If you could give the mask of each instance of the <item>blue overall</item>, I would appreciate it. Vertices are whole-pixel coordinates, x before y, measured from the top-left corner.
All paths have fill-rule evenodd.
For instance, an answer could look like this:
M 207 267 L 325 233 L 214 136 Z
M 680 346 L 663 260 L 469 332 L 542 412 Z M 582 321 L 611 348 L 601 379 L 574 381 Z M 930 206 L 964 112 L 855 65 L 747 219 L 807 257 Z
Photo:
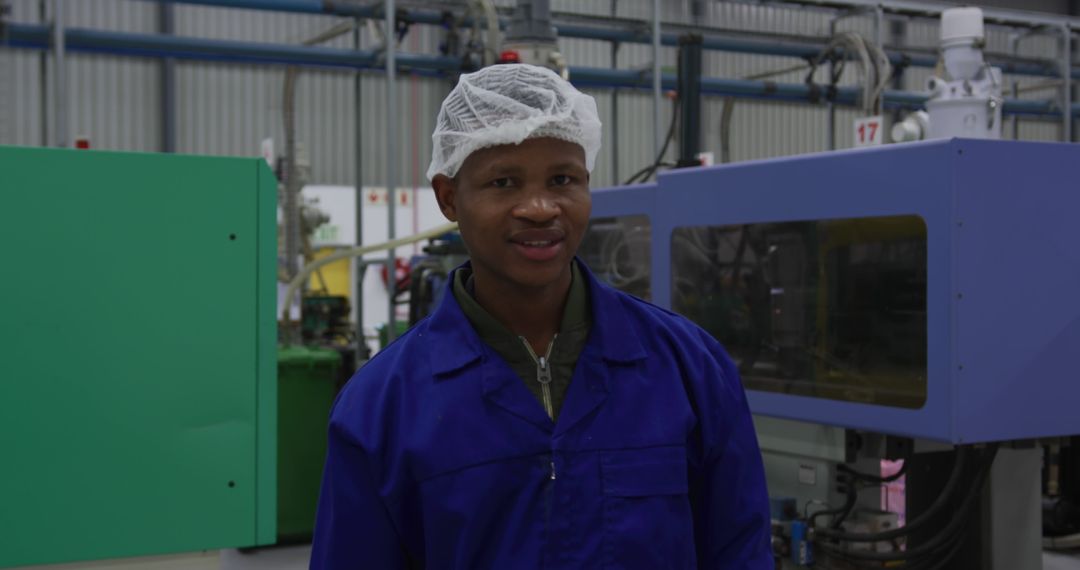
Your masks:
M 597 280 L 582 266 L 589 288 L 593 324 L 556 423 L 551 420 L 511 367 L 479 338 L 449 290 L 435 312 L 366 364 L 347 385 L 332 410 L 328 449 L 311 562 L 312 570 L 424 568 L 441 569 L 772 569 L 769 510 L 761 458 L 743 389 L 731 359 L 714 339 L 686 319 L 615 290 Z

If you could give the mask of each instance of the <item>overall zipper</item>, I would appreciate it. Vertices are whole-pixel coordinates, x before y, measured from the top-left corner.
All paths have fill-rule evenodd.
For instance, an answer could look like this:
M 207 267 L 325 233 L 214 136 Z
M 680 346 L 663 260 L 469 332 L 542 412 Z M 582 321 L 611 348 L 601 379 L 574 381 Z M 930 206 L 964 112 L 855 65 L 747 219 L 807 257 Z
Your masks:
M 523 337 L 519 337 L 525 346 L 529 354 L 537 365 L 537 379 L 541 386 L 542 399 L 545 410 L 549 417 L 554 421 L 554 415 L 550 384 L 552 380 L 552 375 L 550 365 L 550 356 L 556 339 L 558 335 L 556 334 L 552 339 L 548 346 L 546 356 L 538 357 L 528 341 Z M 552 464 L 553 470 L 553 474 L 552 479 L 554 479 L 554 467 Z

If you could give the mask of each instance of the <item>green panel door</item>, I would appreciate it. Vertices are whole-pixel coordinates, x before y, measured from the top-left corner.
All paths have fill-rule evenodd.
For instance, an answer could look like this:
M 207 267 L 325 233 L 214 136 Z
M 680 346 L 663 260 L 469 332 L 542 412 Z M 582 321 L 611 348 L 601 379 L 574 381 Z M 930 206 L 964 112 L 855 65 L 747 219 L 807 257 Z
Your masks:
M 273 359 L 273 337 L 267 334 L 267 287 L 259 282 L 260 273 L 272 280 L 273 244 L 258 243 L 274 236 L 265 226 L 274 224 L 270 176 L 255 160 L 0 147 L 0 237 L 10 255 L 0 297 L 0 348 L 0 567 L 254 545 L 270 533 L 257 527 L 259 507 L 274 509 L 255 491 L 268 485 L 259 448 L 268 449 L 258 426 L 269 421 L 265 373 L 265 358 Z

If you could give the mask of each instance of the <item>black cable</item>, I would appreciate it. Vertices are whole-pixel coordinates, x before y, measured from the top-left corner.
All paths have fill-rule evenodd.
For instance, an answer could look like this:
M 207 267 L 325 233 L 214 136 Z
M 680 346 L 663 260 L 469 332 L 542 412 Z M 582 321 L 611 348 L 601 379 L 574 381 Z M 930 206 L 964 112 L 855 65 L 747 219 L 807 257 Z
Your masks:
M 963 472 L 972 450 L 968 447 L 962 447 L 958 451 L 951 475 L 942 491 L 928 508 L 904 526 L 889 530 L 875 533 L 853 533 L 831 529 L 815 529 L 816 534 L 832 539 L 853 542 L 877 542 L 902 537 L 923 526 L 937 516 L 940 511 L 948 505 L 963 476 Z M 905 461 L 905 469 L 909 462 Z
M 882 477 L 857 471 L 846 465 L 842 464 L 838 466 L 838 469 L 852 475 L 860 480 L 880 484 L 894 482 L 906 474 L 908 462 L 906 457 L 900 469 L 892 475 L 886 477 Z
M 828 525 L 828 529 L 839 531 L 842 524 L 853 511 L 857 503 L 859 489 L 857 483 L 861 480 L 876 483 L 894 481 L 903 475 L 907 461 L 898 473 L 888 478 L 877 477 L 856 471 L 842 464 L 839 469 L 849 477 L 845 484 L 846 490 L 846 496 L 845 503 L 840 508 L 820 511 L 813 514 L 809 519 L 808 526 L 813 528 L 818 517 L 829 515 L 836 515 Z
M 842 511 L 830 522 L 829 528 L 837 530 L 841 529 L 841 525 L 852 512 L 857 504 L 858 494 L 857 481 L 855 477 L 850 478 L 846 487 L 846 501 Z
M 812 529 L 815 527 L 816 521 L 819 517 L 838 515 L 841 522 L 853 509 L 857 501 L 857 492 L 855 488 L 855 480 L 851 477 L 847 482 L 847 489 L 845 503 L 838 508 L 821 510 L 814 513 L 808 518 L 807 526 Z M 835 517 L 831 523 L 835 523 L 837 519 Z
M 679 112 L 680 100 L 676 98 L 673 105 L 672 116 L 664 142 L 654 162 L 650 165 L 640 170 L 629 178 L 623 185 L 628 185 L 637 182 L 639 177 L 643 177 L 641 181 L 647 180 L 661 165 L 671 164 L 663 162 L 664 157 L 670 144 L 673 139 Z
M 822 545 L 822 549 L 832 557 L 841 560 L 845 563 L 862 570 L 880 570 L 885 564 L 903 561 L 903 570 L 940 570 L 947 567 L 949 562 L 954 558 L 963 545 L 966 531 L 968 527 L 960 527 L 955 533 L 949 535 L 931 548 L 911 559 L 898 558 L 884 561 L 873 561 L 856 558 L 851 552 L 832 545 Z M 898 550 L 888 554 L 899 554 L 903 552 Z
M 916 547 L 903 551 L 887 553 L 852 551 L 846 551 L 825 542 L 819 544 L 824 551 L 849 559 L 885 562 L 916 559 L 933 553 L 945 545 L 957 539 L 956 534 L 967 521 L 968 516 L 976 503 L 975 499 L 981 495 L 982 488 L 988 476 L 998 449 L 997 444 L 992 444 L 985 453 L 987 457 L 976 476 L 975 484 L 968 491 L 957 511 L 957 516 L 952 517 L 947 525 L 930 540 Z
M 917 558 L 904 562 L 903 570 L 941 570 L 947 567 L 949 563 L 958 553 L 964 543 L 965 534 L 970 525 L 958 529 L 955 533 L 941 543 Z M 866 570 L 880 570 L 886 562 L 874 562 L 849 558 L 845 558 L 847 551 L 832 551 L 825 548 L 826 552 L 835 557 L 856 568 Z
M 631 184 L 637 182 L 643 182 L 653 175 L 659 167 L 673 167 L 677 164 L 669 162 L 660 162 L 660 163 L 647 166 L 633 175 L 625 184 Z

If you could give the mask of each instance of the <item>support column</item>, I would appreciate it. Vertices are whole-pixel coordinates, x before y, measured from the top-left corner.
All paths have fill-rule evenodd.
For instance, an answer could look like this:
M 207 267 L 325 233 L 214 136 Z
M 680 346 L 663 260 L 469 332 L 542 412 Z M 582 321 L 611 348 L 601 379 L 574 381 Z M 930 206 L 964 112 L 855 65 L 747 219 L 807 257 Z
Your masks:
M 990 527 L 988 541 L 983 543 L 991 552 L 989 570 L 1008 570 L 1024 568 L 1042 568 L 1042 498 L 1041 487 L 1042 447 L 1034 447 L 1030 449 L 1003 449 L 999 451 L 991 471 L 989 483 L 989 521 Z
M 702 52 L 702 36 L 695 34 L 690 34 L 679 37 L 678 85 L 680 134 L 679 158 L 676 165 L 681 168 L 700 165 L 699 156 L 701 144 L 700 127 Z
M 161 152 L 172 153 L 176 151 L 176 105 L 175 58 L 162 58 L 160 64 L 159 100 L 161 123 L 161 127 L 159 146 Z M 159 3 L 158 8 L 158 32 L 164 35 L 173 35 L 175 31 L 174 17 L 175 13 L 175 5 L 168 3 Z
M 354 98 L 354 118 L 355 218 L 355 242 L 357 246 L 364 244 L 363 231 L 363 137 L 362 74 L 358 69 L 354 74 L 353 82 Z M 360 365 L 369 358 L 370 354 L 364 335 L 364 292 L 363 287 L 366 270 L 366 265 L 361 258 L 353 258 L 352 263 L 354 268 L 355 284 L 353 299 L 356 317 L 356 354 L 357 364 Z M 353 46 L 356 51 L 360 51 L 362 22 L 357 18 L 354 22 Z
M 398 134 L 397 130 L 399 118 L 397 109 L 396 88 L 396 45 L 395 0 L 385 0 L 386 76 L 387 170 L 388 240 L 396 239 L 396 201 Z M 396 338 L 396 309 L 394 301 L 394 293 L 396 289 L 396 251 L 392 247 L 387 253 L 387 269 L 389 292 L 389 306 L 387 326 L 388 343 Z
M 64 18 L 65 4 L 64 0 L 53 0 L 52 42 L 53 52 L 53 95 L 54 111 L 53 134 L 53 145 L 59 147 L 65 147 L 69 146 L 68 121 L 68 99 L 66 63 L 65 25 Z
M 659 153 L 662 147 L 664 134 L 661 124 L 661 68 L 660 63 L 661 35 L 661 0 L 653 0 L 652 56 L 653 92 L 653 121 L 654 143 L 654 156 L 660 161 Z

